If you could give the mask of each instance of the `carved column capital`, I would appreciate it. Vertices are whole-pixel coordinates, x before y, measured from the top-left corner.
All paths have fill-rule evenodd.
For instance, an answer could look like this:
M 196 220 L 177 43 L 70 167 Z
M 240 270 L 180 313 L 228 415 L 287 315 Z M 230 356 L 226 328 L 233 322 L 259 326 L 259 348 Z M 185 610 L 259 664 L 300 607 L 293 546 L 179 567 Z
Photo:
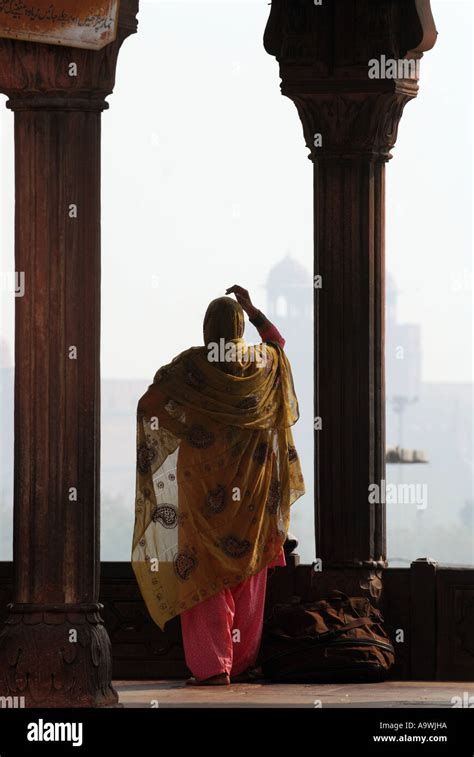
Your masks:
M 403 4 L 395 0 L 379 0 L 375 3 L 364 0 L 333 0 L 318 6 L 311 0 L 273 0 L 264 40 L 267 52 L 276 57 L 280 65 L 281 92 L 295 103 L 303 125 L 305 139 L 312 158 L 367 156 L 388 161 L 397 137 L 398 125 L 406 103 L 418 94 L 419 59 L 436 41 L 436 33 L 429 0 L 409 0 Z
M 417 94 L 405 88 L 404 91 L 367 94 L 354 93 L 328 94 L 315 93 L 294 94 L 287 91 L 282 91 L 295 102 L 303 128 L 305 140 L 312 160 L 357 158 L 362 156 L 388 161 L 391 157 L 391 151 L 396 142 L 400 120 L 405 106 Z

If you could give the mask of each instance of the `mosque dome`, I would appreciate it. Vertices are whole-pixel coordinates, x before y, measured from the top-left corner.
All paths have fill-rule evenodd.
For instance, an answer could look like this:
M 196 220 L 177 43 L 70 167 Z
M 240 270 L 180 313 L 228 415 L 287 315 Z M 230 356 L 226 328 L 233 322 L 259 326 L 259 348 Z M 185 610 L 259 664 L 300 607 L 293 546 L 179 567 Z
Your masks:
M 270 270 L 265 287 L 270 291 L 290 290 L 297 287 L 311 288 L 312 284 L 312 278 L 310 273 L 302 264 L 287 253 L 287 255 Z
M 301 322 L 301 318 L 310 319 L 312 312 L 313 289 L 312 282 L 312 276 L 308 269 L 288 253 L 270 270 L 266 284 L 269 317 L 288 318 Z

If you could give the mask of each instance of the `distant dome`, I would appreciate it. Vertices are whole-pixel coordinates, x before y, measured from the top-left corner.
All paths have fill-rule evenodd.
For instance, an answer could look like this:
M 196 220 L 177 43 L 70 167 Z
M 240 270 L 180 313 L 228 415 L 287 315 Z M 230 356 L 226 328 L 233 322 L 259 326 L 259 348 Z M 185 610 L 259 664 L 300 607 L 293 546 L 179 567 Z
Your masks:
M 312 281 L 310 273 L 303 265 L 288 254 L 284 258 L 271 269 L 267 279 L 266 285 L 268 290 L 272 291 L 296 287 L 311 287 Z

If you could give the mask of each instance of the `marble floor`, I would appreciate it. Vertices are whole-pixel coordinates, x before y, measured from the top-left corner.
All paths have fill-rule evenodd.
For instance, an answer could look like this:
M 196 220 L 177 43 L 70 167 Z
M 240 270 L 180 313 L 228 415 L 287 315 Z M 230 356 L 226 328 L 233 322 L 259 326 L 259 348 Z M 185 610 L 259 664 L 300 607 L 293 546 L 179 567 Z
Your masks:
M 225 687 L 188 687 L 183 680 L 158 680 L 154 681 L 115 681 L 114 685 L 118 692 L 123 706 L 136 708 L 159 707 L 181 708 L 186 707 L 243 707 L 283 707 L 310 708 L 321 707 L 386 708 L 451 708 L 455 706 L 474 706 L 474 682 L 432 682 L 392 681 L 375 684 L 286 684 L 265 683 L 237 684 Z

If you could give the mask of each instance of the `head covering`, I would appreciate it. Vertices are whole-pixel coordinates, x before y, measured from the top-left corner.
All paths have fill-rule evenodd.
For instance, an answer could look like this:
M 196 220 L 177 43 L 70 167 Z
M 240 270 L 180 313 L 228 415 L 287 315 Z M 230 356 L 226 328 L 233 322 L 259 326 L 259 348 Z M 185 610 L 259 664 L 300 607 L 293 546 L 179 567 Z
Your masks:
M 282 348 L 273 344 L 246 345 L 243 339 L 243 310 L 230 298 L 222 297 L 210 303 L 204 321 L 204 346 L 187 349 L 157 371 L 153 383 L 139 402 L 137 414 L 137 466 L 135 520 L 132 550 L 132 564 L 143 598 L 154 621 L 162 628 L 168 620 L 224 588 L 236 585 L 262 569 L 277 557 L 288 532 L 290 505 L 304 493 L 304 483 L 291 429 L 299 414 L 290 365 Z M 236 352 L 220 354 L 218 364 L 210 358 L 209 344 L 220 339 L 231 341 L 241 349 Z
M 244 312 L 242 307 L 234 298 L 223 296 L 211 301 L 204 316 L 203 329 L 204 343 L 207 349 L 208 359 L 225 372 L 239 375 L 241 367 L 237 359 L 238 354 L 242 355 L 246 347 L 245 341 L 243 337 L 245 326 Z M 233 359 L 226 359 L 226 355 L 235 344 L 235 349 L 232 353 Z
M 206 311 L 203 325 L 204 343 L 206 346 L 213 342 L 218 343 L 221 338 L 227 341 L 243 338 L 245 324 L 243 307 L 233 298 L 224 296 L 215 299 L 211 301 Z

